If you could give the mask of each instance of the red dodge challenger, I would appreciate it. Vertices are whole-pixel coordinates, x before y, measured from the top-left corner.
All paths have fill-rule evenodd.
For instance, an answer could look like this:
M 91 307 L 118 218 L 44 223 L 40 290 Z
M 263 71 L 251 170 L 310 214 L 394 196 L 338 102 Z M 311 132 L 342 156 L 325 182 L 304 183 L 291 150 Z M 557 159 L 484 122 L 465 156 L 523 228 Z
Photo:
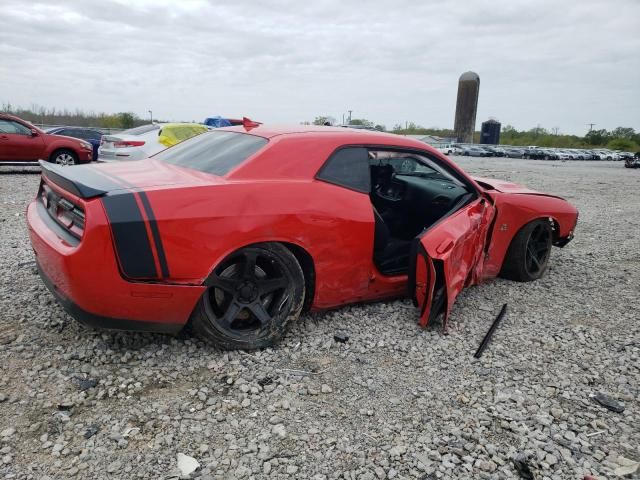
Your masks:
M 288 130 L 246 125 L 207 132 L 142 161 L 65 167 L 43 163 L 39 193 L 27 210 L 30 236 L 42 279 L 66 310 L 82 323 L 105 328 L 176 332 L 189 323 L 199 336 L 223 348 L 250 349 L 274 345 L 302 312 L 409 295 L 414 301 L 423 328 L 442 313 L 444 327 L 457 295 L 463 288 L 500 275 L 516 281 L 533 281 L 545 273 L 552 245 L 562 247 L 572 239 L 578 216 L 576 208 L 561 198 L 503 181 L 473 178 L 433 148 L 407 137 L 353 129 L 302 126 Z

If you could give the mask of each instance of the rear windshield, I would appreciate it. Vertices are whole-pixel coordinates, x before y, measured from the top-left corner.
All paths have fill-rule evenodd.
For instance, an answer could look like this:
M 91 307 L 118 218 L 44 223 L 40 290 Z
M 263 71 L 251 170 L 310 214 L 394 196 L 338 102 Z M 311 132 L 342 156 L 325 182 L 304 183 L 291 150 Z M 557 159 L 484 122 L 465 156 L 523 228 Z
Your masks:
M 179 166 L 185 167 L 220 176 L 227 174 L 231 169 L 239 165 L 268 143 L 266 138 L 242 133 L 222 131 L 214 131 L 204 133 L 165 150 L 152 157 L 161 161 Z
M 160 125 L 154 124 L 148 124 L 150 125 L 145 125 L 137 127 L 121 132 L 122 134 L 133 135 L 141 135 L 143 134 L 151 131 L 160 129 Z

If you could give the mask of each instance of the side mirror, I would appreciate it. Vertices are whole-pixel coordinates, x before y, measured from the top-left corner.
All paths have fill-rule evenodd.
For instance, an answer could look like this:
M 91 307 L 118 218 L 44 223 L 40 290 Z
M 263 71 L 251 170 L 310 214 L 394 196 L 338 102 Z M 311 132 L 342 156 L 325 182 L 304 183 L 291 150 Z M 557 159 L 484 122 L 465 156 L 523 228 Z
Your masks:
M 33 137 L 38 136 L 38 131 L 34 128 L 32 128 L 31 131 L 31 136 Z

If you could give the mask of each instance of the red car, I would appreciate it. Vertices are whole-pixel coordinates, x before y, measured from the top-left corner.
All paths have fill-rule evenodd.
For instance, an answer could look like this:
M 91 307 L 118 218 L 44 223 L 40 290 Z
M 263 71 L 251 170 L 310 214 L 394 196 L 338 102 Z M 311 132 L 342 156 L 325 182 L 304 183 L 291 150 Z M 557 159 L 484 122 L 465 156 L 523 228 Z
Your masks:
M 197 335 L 223 348 L 255 348 L 273 345 L 303 311 L 410 295 L 418 309 L 420 325 L 425 326 L 442 313 L 445 325 L 457 295 L 464 288 L 499 275 L 518 281 L 536 280 L 546 271 L 552 245 L 563 247 L 572 239 L 579 212 L 564 199 L 499 180 L 473 179 L 439 152 L 418 141 L 397 135 L 341 128 L 303 126 L 290 129 L 259 127 L 228 127 L 205 133 L 142 161 L 83 166 L 67 169 L 42 163 L 43 172 L 39 192 L 27 211 L 30 236 L 43 280 L 70 314 L 80 321 L 97 327 L 175 332 L 190 322 Z
M 0 165 L 24 165 L 33 164 L 37 165 L 37 161 L 41 159 L 62 165 L 70 165 L 90 162 L 93 158 L 93 147 L 89 142 L 79 139 L 46 133 L 28 122 L 12 115 L 0 113 Z

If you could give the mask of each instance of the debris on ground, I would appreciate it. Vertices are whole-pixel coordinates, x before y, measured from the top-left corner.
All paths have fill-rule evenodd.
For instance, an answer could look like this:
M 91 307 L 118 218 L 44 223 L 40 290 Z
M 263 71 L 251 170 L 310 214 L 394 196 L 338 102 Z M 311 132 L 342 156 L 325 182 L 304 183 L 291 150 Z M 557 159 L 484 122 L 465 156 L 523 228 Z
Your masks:
M 624 405 L 611 397 L 605 394 L 601 393 L 597 393 L 597 394 L 593 396 L 593 400 L 602 406 L 611 411 L 618 413 L 622 413 L 625 409 Z
M 334 335 L 334 341 L 338 343 L 345 343 L 349 340 L 349 336 L 345 334 L 339 333 L 335 334 Z
M 188 476 L 200 467 L 199 462 L 194 458 L 190 456 L 186 455 L 182 453 L 178 453 L 177 458 L 177 466 L 183 476 Z
M 624 457 L 621 457 L 617 460 L 620 466 L 615 469 L 614 472 L 616 475 L 621 476 L 633 475 L 639 470 L 640 466 L 640 462 L 635 461 L 628 459 Z
M 97 386 L 98 382 L 96 379 L 89 378 L 87 379 L 76 379 L 76 384 L 77 384 L 80 391 L 84 391 L 88 390 Z
M 514 466 L 520 477 L 526 480 L 535 480 L 535 476 L 531 468 L 528 456 L 522 452 L 516 455 L 513 459 Z
M 87 428 L 87 429 L 83 435 L 85 439 L 89 439 L 98 433 L 100 429 L 98 425 L 92 425 Z
M 473 358 L 480 358 L 490 341 L 492 337 L 500 322 L 506 313 L 507 307 L 506 302 L 502 307 L 496 318 L 494 320 L 489 330 L 484 337 L 481 343 L 475 353 Z

